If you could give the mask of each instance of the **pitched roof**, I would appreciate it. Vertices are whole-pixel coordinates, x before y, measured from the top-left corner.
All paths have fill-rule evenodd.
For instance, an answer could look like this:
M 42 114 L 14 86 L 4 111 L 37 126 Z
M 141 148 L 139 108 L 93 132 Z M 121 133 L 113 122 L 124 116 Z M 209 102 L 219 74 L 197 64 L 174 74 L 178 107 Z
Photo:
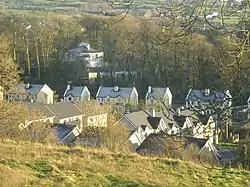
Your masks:
M 199 149 L 202 149 L 205 145 L 207 143 L 208 139 L 204 139 L 196 138 L 188 137 L 186 143 L 186 145 L 190 144 L 194 144 L 198 146 Z
M 174 141 L 168 135 L 161 133 L 151 133 L 142 143 L 136 150 L 137 153 L 157 154 L 164 154 L 167 148 L 167 140 L 169 140 Z M 179 142 L 183 142 L 184 146 L 182 147 L 186 149 L 187 145 L 193 144 L 197 145 L 198 148 L 201 149 L 204 147 L 208 140 L 206 139 L 191 138 L 179 137 L 175 137 L 176 140 L 175 141 Z
M 47 118 L 53 117 L 55 116 L 43 103 L 35 102 L 28 102 L 24 104 L 28 107 L 29 110 L 34 111 L 40 111 L 42 112 L 44 117 Z
M 66 87 L 66 90 L 64 94 L 65 97 L 66 95 L 66 97 L 70 95 L 74 96 L 72 97 L 77 97 L 81 96 L 84 91 L 84 90 L 88 90 L 89 89 L 85 86 L 71 86 L 71 88 L 69 91 Z
M 16 86 L 11 89 L 10 89 L 9 93 L 17 93 L 15 92 L 24 93 L 28 93 L 30 95 L 35 95 L 42 89 L 44 85 L 40 84 L 29 84 L 29 88 L 26 88 L 26 84 L 17 84 Z
M 157 98 L 161 98 L 163 97 L 165 93 L 168 88 L 153 87 L 151 87 L 151 92 L 149 92 L 151 93 L 147 92 L 146 97 L 146 99 L 152 98 L 157 99 Z
M 150 125 L 153 129 L 157 129 L 159 125 L 160 121 L 162 118 L 160 117 L 154 117 L 148 116 L 147 119 Z
M 69 102 L 57 102 L 59 103 L 50 104 L 46 106 L 57 116 L 55 117 L 59 117 L 57 118 L 62 119 L 75 116 L 83 115 L 81 110 L 73 103 Z
M 114 87 L 105 87 L 101 86 L 98 91 L 97 95 L 95 96 L 98 98 L 104 98 L 108 97 L 113 98 L 122 97 L 120 98 L 126 97 L 130 97 L 131 94 L 133 90 L 133 87 L 118 87 L 119 90 L 118 91 L 114 91 Z
M 136 150 L 136 151 L 139 155 L 140 153 L 156 155 L 163 154 L 167 153 L 166 152 L 166 140 L 170 137 L 160 133 L 161 134 L 155 133 L 150 133 L 146 138 L 140 145 Z
M 144 126 L 142 125 L 150 126 L 154 129 L 157 129 L 161 119 L 163 119 L 163 120 L 167 126 L 168 124 L 167 122 L 168 120 L 164 115 L 162 112 L 156 112 L 155 116 L 157 117 L 152 117 L 148 111 L 137 111 L 139 112 L 134 112 L 126 114 L 124 114 L 124 116 L 129 122 L 133 124 L 133 128 L 135 128 L 139 126 Z
M 209 95 L 205 95 L 205 90 L 196 90 L 190 89 L 186 97 L 186 100 L 193 101 L 222 101 L 226 99 L 229 99 L 229 95 L 228 97 L 227 94 L 223 92 L 214 91 L 210 91 L 210 94 Z

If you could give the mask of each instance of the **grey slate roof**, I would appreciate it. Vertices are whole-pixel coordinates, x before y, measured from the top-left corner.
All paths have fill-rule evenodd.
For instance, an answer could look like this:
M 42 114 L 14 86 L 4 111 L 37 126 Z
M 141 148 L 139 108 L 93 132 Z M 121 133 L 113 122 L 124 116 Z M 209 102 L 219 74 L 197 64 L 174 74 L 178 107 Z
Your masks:
M 29 110 L 34 111 L 40 111 L 44 114 L 42 115 L 47 118 L 54 117 L 54 115 L 43 103 L 35 102 L 31 103 L 28 102 L 24 104 L 28 107 Z
M 26 84 L 17 84 L 16 86 L 9 91 L 9 93 L 16 93 L 18 91 L 23 93 L 27 93 L 31 95 L 35 95 L 41 90 L 44 85 L 38 84 L 30 84 L 30 87 L 28 89 L 24 87 L 26 87 Z
M 142 154 L 158 155 L 165 154 L 168 148 L 167 143 L 172 143 L 168 141 L 174 141 L 173 138 L 172 140 L 169 136 L 162 133 L 151 133 L 142 143 L 136 150 L 137 153 Z M 209 140 L 205 139 L 191 138 L 187 138 L 181 137 L 183 138 L 177 137 L 175 137 L 175 142 L 176 141 L 181 142 L 183 142 L 184 146 L 183 145 L 184 150 L 188 145 L 193 144 L 198 145 L 196 146 L 200 149 L 202 149 L 207 142 Z
M 133 124 L 133 127 L 129 127 L 127 128 L 133 129 L 138 126 L 145 125 L 149 125 L 153 127 L 157 122 L 158 122 L 158 125 L 160 121 L 156 121 L 157 117 L 159 118 L 158 120 L 161 118 L 162 118 L 165 124 L 169 126 L 169 128 L 172 128 L 173 125 L 175 125 L 179 127 L 183 127 L 186 117 L 189 117 L 190 122 L 195 125 L 199 122 L 202 122 L 202 124 L 207 124 L 208 117 L 209 116 L 196 114 L 192 111 L 188 110 L 185 110 L 181 111 L 181 116 L 179 116 L 175 113 L 171 111 L 165 113 L 165 116 L 163 112 L 156 112 L 156 118 L 152 120 L 151 118 L 150 120 L 150 113 L 147 111 L 141 111 L 129 113 L 124 115 L 129 121 L 129 122 Z M 150 124 L 151 122 L 153 125 L 153 126 Z
M 130 97 L 131 93 L 132 93 L 133 87 L 130 88 L 126 87 L 119 87 L 119 89 L 116 93 L 116 91 L 114 91 L 114 87 L 104 87 L 102 85 L 97 96 L 95 97 L 100 98 L 105 98 L 109 96 L 111 98 L 115 98 L 119 97 L 123 98 L 126 97 Z
M 163 119 L 166 125 L 168 125 L 168 123 L 166 123 L 168 120 L 164 115 L 162 112 L 156 112 L 155 116 L 157 117 L 153 117 L 146 111 L 139 111 L 137 112 L 133 112 L 128 114 L 124 114 L 124 116 L 129 122 L 133 124 L 133 126 L 129 126 L 128 128 L 133 130 L 134 129 L 139 126 L 144 126 L 142 125 L 150 126 L 155 129 L 157 129 L 158 126 L 161 119 Z
M 77 97 L 82 95 L 83 92 L 86 86 L 71 86 L 71 89 L 66 91 L 64 95 L 65 96 L 73 95 L 71 96 L 76 97 L 77 95 Z
M 167 88 L 152 87 L 151 89 L 151 93 L 147 93 L 146 99 L 152 98 L 157 99 L 162 98 L 163 97 L 165 93 Z
M 47 105 L 50 110 L 60 119 L 68 118 L 69 117 L 78 116 L 82 114 L 81 110 L 73 103 L 69 102 L 60 102 L 56 103 Z
M 226 99 L 229 99 L 227 95 L 223 92 L 214 91 L 210 91 L 210 93 L 207 97 L 205 94 L 205 90 L 195 90 L 191 89 L 187 95 L 186 100 L 191 101 L 222 101 Z

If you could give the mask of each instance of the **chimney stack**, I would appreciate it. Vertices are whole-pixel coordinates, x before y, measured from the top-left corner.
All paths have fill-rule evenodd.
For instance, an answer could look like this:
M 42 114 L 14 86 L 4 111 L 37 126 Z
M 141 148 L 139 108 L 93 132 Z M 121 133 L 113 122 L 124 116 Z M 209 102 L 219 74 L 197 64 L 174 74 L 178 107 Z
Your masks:
M 210 89 L 205 89 L 205 96 L 211 95 L 210 94 Z
M 28 89 L 30 88 L 30 85 L 31 84 L 27 83 L 25 88 Z
M 119 87 L 118 86 L 114 86 L 114 91 L 117 92 L 119 91 Z
M 72 81 L 67 81 L 67 90 L 71 90 L 71 85 Z
M 181 116 L 181 110 L 182 109 L 178 108 L 176 110 L 177 115 L 180 116 Z
M 152 87 L 150 86 L 148 86 L 148 93 L 152 93 Z
M 150 108 L 150 112 L 149 110 L 151 117 L 156 117 L 156 114 L 154 113 L 156 113 L 154 108 Z

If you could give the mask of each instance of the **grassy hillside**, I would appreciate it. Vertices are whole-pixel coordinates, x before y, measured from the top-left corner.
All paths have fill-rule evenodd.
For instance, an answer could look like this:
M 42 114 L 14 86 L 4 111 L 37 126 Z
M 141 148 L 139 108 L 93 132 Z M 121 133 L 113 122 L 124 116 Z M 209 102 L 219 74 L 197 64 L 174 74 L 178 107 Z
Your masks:
M 225 171 L 221 170 L 208 170 L 201 166 L 196 165 L 175 160 L 154 158 L 143 157 L 133 154 L 117 154 L 102 150 L 96 150 L 77 148 L 72 149 L 65 147 L 54 147 L 49 145 L 35 144 L 20 142 L 14 142 L 5 140 L 0 142 L 0 186 L 56 186 L 60 187 L 69 186 L 92 186 L 96 187 L 101 186 L 112 186 L 116 187 L 127 186 L 134 187 L 141 186 L 145 187 L 154 186 L 205 186 L 250 186 L 250 173 L 243 171 L 229 170 Z

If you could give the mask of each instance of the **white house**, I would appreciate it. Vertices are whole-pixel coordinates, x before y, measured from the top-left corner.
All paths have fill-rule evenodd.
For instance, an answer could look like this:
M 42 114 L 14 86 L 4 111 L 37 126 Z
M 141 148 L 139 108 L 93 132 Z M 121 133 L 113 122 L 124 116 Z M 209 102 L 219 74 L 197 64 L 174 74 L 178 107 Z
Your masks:
M 131 105 L 131 108 L 135 110 L 136 109 L 138 108 L 138 93 L 135 87 L 120 87 L 116 86 L 112 87 L 108 87 L 100 86 L 97 92 L 96 97 L 97 102 L 104 104 L 110 104 L 123 107 L 123 108 L 127 105 Z
M 80 43 L 77 47 L 71 50 L 70 49 L 69 55 L 66 60 L 69 62 L 82 61 L 87 62 L 88 67 L 102 67 L 104 66 L 103 61 L 103 57 L 104 53 L 100 51 L 93 49 L 89 46 L 91 45 L 87 43 Z
M 19 84 L 14 87 L 15 88 L 10 89 L 7 95 L 8 100 L 30 101 L 33 102 L 41 102 L 45 104 L 49 104 L 53 103 L 53 92 L 50 88 L 50 87 L 45 84 L 44 85 L 40 84 L 32 84 L 26 83 L 28 84 Z
M 154 87 L 148 86 L 148 89 L 145 98 L 146 109 L 149 110 L 151 109 L 149 108 L 157 108 L 157 105 L 161 106 L 164 103 L 167 107 L 171 107 L 172 103 L 172 94 L 169 88 L 169 87 L 164 88 L 160 87 Z
M 154 109 L 152 109 L 151 113 L 147 111 L 143 111 L 133 112 L 128 114 L 124 114 L 120 120 L 119 119 L 119 123 L 123 125 L 130 130 L 131 130 L 132 134 L 129 138 L 129 140 L 131 144 L 131 149 L 135 150 L 139 147 L 142 142 L 152 133 L 158 133 L 165 132 L 167 133 L 170 128 L 169 127 L 165 122 L 167 121 L 166 117 L 162 114 L 164 113 L 158 112 L 156 113 Z
M 214 91 L 209 90 L 211 89 L 199 90 L 190 89 L 186 97 L 186 108 L 200 112 L 202 112 L 209 113 L 209 114 L 213 113 L 215 109 L 220 109 L 224 111 L 229 111 L 230 107 L 231 109 L 232 101 L 232 97 L 228 89 L 224 92 Z
M 89 101 L 90 99 L 90 95 L 91 95 L 87 87 L 88 86 L 73 86 L 69 84 L 68 84 L 66 89 L 63 95 L 63 101 L 67 102 L 82 101 Z

